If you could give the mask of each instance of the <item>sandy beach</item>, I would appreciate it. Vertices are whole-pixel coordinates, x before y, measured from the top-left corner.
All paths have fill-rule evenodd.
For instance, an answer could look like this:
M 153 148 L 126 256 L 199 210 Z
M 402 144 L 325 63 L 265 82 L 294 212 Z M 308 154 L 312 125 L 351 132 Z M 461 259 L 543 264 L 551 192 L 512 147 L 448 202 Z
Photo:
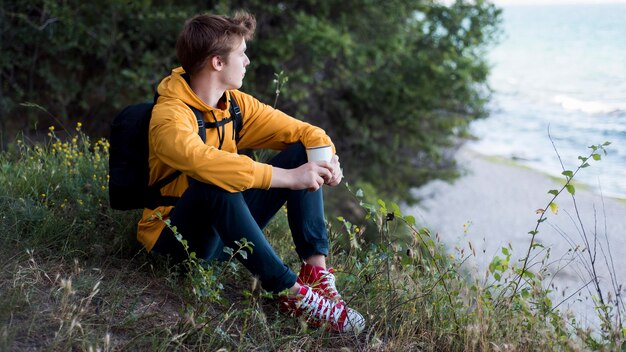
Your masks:
M 423 200 L 420 205 L 410 208 L 406 213 L 414 215 L 417 220 L 439 235 L 453 252 L 455 247 L 465 248 L 465 253 L 471 253 L 468 242 L 476 249 L 476 258 L 468 264 L 481 278 L 494 255 L 502 256 L 501 248 L 511 246 L 513 250 L 513 257 L 519 258 L 526 253 L 532 236 L 527 233 L 534 229 L 539 218 L 536 210 L 545 208 L 552 196 L 546 192 L 552 189 L 560 189 L 565 182 L 516 164 L 512 161 L 483 156 L 463 147 L 457 154 L 458 164 L 465 174 L 452 184 L 439 181 L 434 181 L 415 191 Z M 590 259 L 587 249 L 597 253 L 596 268 L 604 288 L 613 291 L 608 266 L 615 273 L 617 285 L 626 283 L 626 246 L 622 245 L 621 237 L 626 233 L 626 201 L 600 196 L 577 184 L 575 198 L 577 213 L 570 193 L 563 192 L 556 201 L 559 209 L 556 215 L 548 209 L 548 219 L 540 225 L 537 241 L 550 249 L 549 262 L 550 276 L 548 280 L 555 286 L 553 300 L 556 305 L 570 295 L 575 294 L 558 308 L 564 311 L 570 308 L 586 326 L 597 327 L 597 321 L 590 298 L 592 287 L 583 288 L 590 279 L 588 271 Z

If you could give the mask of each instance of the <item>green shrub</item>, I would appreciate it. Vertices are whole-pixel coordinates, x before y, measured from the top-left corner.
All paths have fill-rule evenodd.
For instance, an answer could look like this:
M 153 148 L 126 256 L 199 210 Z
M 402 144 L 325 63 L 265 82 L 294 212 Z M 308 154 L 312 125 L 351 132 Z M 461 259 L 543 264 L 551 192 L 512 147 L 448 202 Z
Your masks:
M 325 128 L 337 145 L 348 181 L 374 183 L 380 195 L 390 199 L 410 198 L 409 187 L 420 185 L 433 178 L 448 179 L 455 176 L 454 165 L 446 149 L 454 146 L 455 138 L 465 135 L 468 122 L 485 115 L 484 104 L 489 94 L 486 84 L 488 69 L 484 54 L 495 35 L 500 13 L 490 2 L 480 1 L 470 4 L 459 0 L 450 6 L 418 0 L 362 1 L 297 1 L 293 2 L 252 0 L 245 3 L 219 1 L 204 5 L 192 2 L 114 1 L 99 2 L 27 0 L 1 3 L 0 12 L 0 88 L 0 143 L 5 149 L 18 130 L 31 138 L 45 137 L 45 129 L 52 124 L 69 131 L 76 121 L 89 121 L 89 136 L 106 136 L 114 114 L 129 103 L 152 99 L 155 85 L 176 65 L 174 54 L 175 39 L 185 19 L 196 13 L 207 12 L 230 14 L 242 7 L 256 15 L 259 23 L 256 38 L 248 44 L 252 62 L 242 89 L 259 97 L 267 103 L 276 102 L 271 85 L 277 71 L 290 77 L 277 104 L 279 109 Z
M 67 250 L 80 252 L 74 255 L 83 257 L 95 252 L 100 252 L 114 248 L 118 250 L 128 249 L 128 239 L 135 226 L 136 219 L 132 220 L 133 213 L 113 212 L 108 205 L 108 141 L 104 139 L 93 142 L 81 130 L 82 126 L 79 122 L 73 134 L 62 133 L 64 139 L 59 138 L 53 126 L 49 128 L 49 141 L 45 144 L 31 144 L 22 140 L 17 140 L 15 153 L 0 153 L 0 188 L 6 191 L 0 199 L 0 243 L 19 243 L 16 249 L 20 251 L 35 247 L 51 253 L 68 254 Z

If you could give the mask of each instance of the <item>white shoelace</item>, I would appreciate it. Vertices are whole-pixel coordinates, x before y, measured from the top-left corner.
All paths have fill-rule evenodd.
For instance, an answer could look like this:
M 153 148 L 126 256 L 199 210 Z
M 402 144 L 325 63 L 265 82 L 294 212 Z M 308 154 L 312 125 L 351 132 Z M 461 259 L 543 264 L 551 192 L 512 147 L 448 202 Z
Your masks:
M 345 306 L 338 304 L 333 304 L 330 300 L 315 293 L 312 289 L 308 288 L 307 292 L 303 298 L 298 303 L 298 308 L 305 310 L 314 317 L 323 321 L 328 321 L 333 324 L 337 324 Z
M 326 285 L 326 291 L 332 296 L 338 298 L 342 297 L 341 296 L 338 291 L 335 283 L 336 279 L 333 273 L 329 271 L 325 270 L 321 270 L 318 272 L 322 275 L 321 280 L 320 280 L 322 284 Z

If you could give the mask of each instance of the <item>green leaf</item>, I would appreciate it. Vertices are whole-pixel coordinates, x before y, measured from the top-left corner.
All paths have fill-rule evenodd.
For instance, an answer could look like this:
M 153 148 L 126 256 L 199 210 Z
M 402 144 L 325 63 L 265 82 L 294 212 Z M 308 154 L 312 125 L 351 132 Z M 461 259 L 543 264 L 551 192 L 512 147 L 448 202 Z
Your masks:
M 611 142 L 607 141 L 606 141 L 601 145 L 606 146 L 607 146 L 611 144 Z
M 357 198 L 362 198 L 364 195 L 364 193 L 362 189 L 358 189 L 356 192 L 356 194 L 355 194 Z
M 550 202 L 550 208 L 553 213 L 553 214 L 557 214 L 558 212 L 558 205 L 556 203 L 552 202 L 551 204 Z
M 585 163 L 580 166 L 581 168 L 585 168 L 591 166 L 589 164 L 585 162 Z
M 398 205 L 394 201 L 391 205 L 392 208 L 394 213 L 401 216 L 401 214 L 402 214 L 400 209 Z
M 244 260 L 247 260 L 247 255 L 248 253 L 244 250 L 242 250 L 239 252 L 241 256 Z
M 559 192 L 557 191 L 559 190 L 552 190 L 548 191 L 548 193 L 553 195 L 557 196 Z
M 567 184 L 566 187 L 567 191 L 572 195 L 576 194 L 575 193 L 575 187 L 571 184 Z
M 562 172 L 562 175 L 567 176 L 565 177 L 571 178 L 573 176 L 573 172 L 570 170 L 566 170 Z
M 376 211 L 375 205 L 374 207 L 373 205 L 366 203 L 361 203 L 361 206 L 365 209 L 370 213 L 375 213 Z
M 405 216 L 404 219 L 409 225 L 414 226 L 416 225 L 416 220 L 414 216 L 408 215 L 409 216 Z
M 592 153 L 592 158 L 597 161 L 600 160 L 601 160 L 601 154 L 594 153 L 593 155 Z
M 535 278 L 535 276 L 532 272 L 528 271 L 524 271 L 523 276 L 524 277 L 531 279 Z

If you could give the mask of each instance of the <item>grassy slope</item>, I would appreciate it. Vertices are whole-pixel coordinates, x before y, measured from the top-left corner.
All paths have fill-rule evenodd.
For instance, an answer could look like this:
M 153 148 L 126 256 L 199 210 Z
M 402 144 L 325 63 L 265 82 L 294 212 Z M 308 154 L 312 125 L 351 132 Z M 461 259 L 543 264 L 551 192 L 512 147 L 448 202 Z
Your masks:
M 112 211 L 107 204 L 107 175 L 108 145 L 105 141 L 91 142 L 83 135 L 62 142 L 52 131 L 49 144 L 42 147 L 17 146 L 14 153 L 0 155 L 0 189 L 6 190 L 0 197 L 0 314 L 0 350 L 218 350 L 404 350 L 455 351 L 513 350 L 518 351 L 575 350 L 582 346 L 610 349 L 620 344 L 624 335 L 590 340 L 590 333 L 576 330 L 553 311 L 539 280 L 526 280 L 525 290 L 513 296 L 507 296 L 513 264 L 502 258 L 494 268 L 495 276 L 481 281 L 466 277 L 461 268 L 465 255 L 447 256 L 440 244 L 424 229 L 419 229 L 395 207 L 379 202 L 375 207 L 364 204 L 371 214 L 367 222 L 381 240 L 376 243 L 366 242 L 362 235 L 362 227 L 344 221 L 341 228 L 330 228 L 332 247 L 329 260 L 337 269 L 338 285 L 349 304 L 363 313 L 369 324 L 361 335 L 332 335 L 321 329 L 310 329 L 305 324 L 278 312 L 275 298 L 262 291 L 257 283 L 236 261 L 208 267 L 193 266 L 192 275 L 179 274 L 138 247 L 132 236 L 138 213 Z M 299 266 L 289 236 L 285 216 L 282 211 L 265 231 L 279 253 L 293 269 Z M 409 234 L 399 239 L 398 233 Z

